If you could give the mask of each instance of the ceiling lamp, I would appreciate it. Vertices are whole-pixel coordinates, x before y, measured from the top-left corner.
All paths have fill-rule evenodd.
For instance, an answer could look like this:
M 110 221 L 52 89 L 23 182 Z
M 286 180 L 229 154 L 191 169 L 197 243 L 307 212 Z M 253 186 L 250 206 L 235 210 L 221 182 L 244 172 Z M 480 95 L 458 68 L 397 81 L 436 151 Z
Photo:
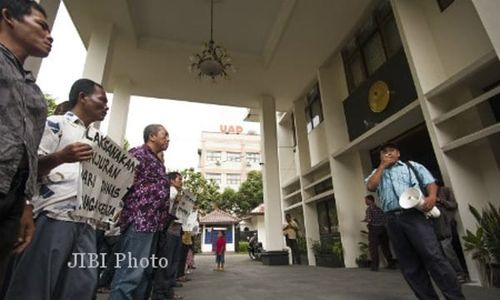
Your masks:
M 233 73 L 235 70 L 231 63 L 231 59 L 226 49 L 215 43 L 213 39 L 213 0 L 211 0 L 211 17 L 210 42 L 205 43 L 201 52 L 190 56 L 191 63 L 189 67 L 190 72 L 197 73 L 197 75 L 200 79 L 203 77 L 210 77 L 214 81 L 219 76 L 229 80 L 229 76 L 228 73 L 230 69 Z

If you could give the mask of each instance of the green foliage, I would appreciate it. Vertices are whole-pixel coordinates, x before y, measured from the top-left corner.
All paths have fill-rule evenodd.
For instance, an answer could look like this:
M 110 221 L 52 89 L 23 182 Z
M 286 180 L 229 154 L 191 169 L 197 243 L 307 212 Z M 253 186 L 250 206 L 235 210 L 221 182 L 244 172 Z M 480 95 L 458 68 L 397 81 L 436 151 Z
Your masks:
M 468 230 L 466 230 L 466 234 L 467 235 L 463 236 L 464 242 L 464 247 L 466 252 L 472 252 L 472 258 L 476 260 L 482 264 L 489 264 L 491 260 L 489 251 L 487 249 L 486 243 L 484 235 L 484 232 L 482 228 L 478 228 L 475 234 Z
M 183 182 L 184 188 L 191 191 L 195 195 L 200 211 L 204 213 L 210 212 L 217 207 L 222 210 L 236 214 L 240 216 L 246 214 L 263 202 L 262 180 L 262 176 L 261 172 L 255 171 L 248 172 L 247 180 L 242 183 L 238 192 L 228 187 L 220 194 L 219 187 L 213 180 L 206 180 L 200 172 L 196 172 L 193 168 L 182 170 Z
M 467 229 L 466 236 L 463 237 L 465 241 L 465 247 L 466 251 L 473 252 L 473 257 L 479 261 L 479 262 L 489 264 L 492 260 L 496 262 L 500 262 L 500 209 L 495 208 L 490 202 L 487 208 L 483 209 L 481 213 L 475 208 L 469 204 L 469 209 L 478 223 L 479 228 L 477 230 L 475 235 Z
M 193 168 L 189 168 L 184 170 L 180 172 L 183 177 L 183 185 L 184 189 L 191 191 L 196 198 L 197 202 L 200 212 L 205 213 L 212 211 L 217 205 L 220 199 L 220 194 L 218 190 L 218 186 L 215 182 L 211 180 L 209 181 L 204 178 L 200 172 L 196 172 Z
M 360 254 L 357 259 L 358 260 L 368 260 L 368 256 L 369 248 L 368 244 L 365 242 L 358 242 L 358 245 Z M 361 230 L 360 233 L 364 236 L 366 237 L 368 234 L 369 233 L 365 230 Z
M 360 251 L 360 255 L 358 257 L 359 260 L 368 260 L 368 253 L 369 247 L 367 243 L 363 242 L 358 242 L 358 246 Z
M 233 212 L 236 210 L 238 201 L 238 194 L 236 191 L 229 187 L 226 187 L 221 195 L 218 205 L 219 208 L 225 211 L 229 211 Z
M 248 252 L 249 242 L 247 241 L 239 241 L 238 246 L 238 252 Z
M 45 94 L 44 96 L 47 103 L 48 115 L 49 116 L 53 115 L 53 114 L 55 110 L 57 105 L 56 102 L 56 98 L 48 94 Z
M 263 202 L 263 194 L 262 173 L 259 171 L 252 171 L 247 174 L 247 179 L 241 185 L 238 192 L 238 204 L 235 212 L 239 214 L 239 215 L 243 215 L 248 213 Z
M 298 250 L 300 254 L 307 254 L 307 245 L 305 237 L 299 236 L 297 236 L 297 238 Z
M 338 258 L 341 259 L 343 258 L 343 247 L 341 241 L 334 241 L 333 244 L 326 243 L 322 243 L 319 241 L 314 241 L 312 244 L 312 249 L 315 255 L 325 255 L 332 254 Z
M 336 257 L 341 258 L 343 257 L 343 247 L 341 242 L 339 241 L 335 241 L 333 244 L 332 248 L 332 252 Z
M 479 262 L 487 279 L 490 284 L 493 282 L 493 269 L 491 266 L 492 262 L 500 263 L 500 209 L 495 208 L 490 202 L 487 207 L 480 212 L 475 208 L 469 204 L 469 209 L 472 214 L 478 223 L 478 227 L 475 234 L 468 230 L 466 230 L 466 234 L 463 238 L 465 251 L 472 253 L 472 257 Z

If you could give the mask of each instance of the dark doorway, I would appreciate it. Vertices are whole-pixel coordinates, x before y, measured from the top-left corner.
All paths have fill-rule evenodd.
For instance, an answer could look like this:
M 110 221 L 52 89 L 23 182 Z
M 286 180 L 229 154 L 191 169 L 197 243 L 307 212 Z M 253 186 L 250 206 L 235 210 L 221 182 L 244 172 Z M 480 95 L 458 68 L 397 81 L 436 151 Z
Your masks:
M 424 123 L 422 123 L 389 141 L 399 145 L 401 154 L 400 160 L 404 161 L 411 160 L 422 164 L 430 171 L 437 180 L 442 181 L 442 176 L 437 162 L 429 135 Z M 378 147 L 370 150 L 371 162 L 374 169 L 378 167 L 380 160 Z

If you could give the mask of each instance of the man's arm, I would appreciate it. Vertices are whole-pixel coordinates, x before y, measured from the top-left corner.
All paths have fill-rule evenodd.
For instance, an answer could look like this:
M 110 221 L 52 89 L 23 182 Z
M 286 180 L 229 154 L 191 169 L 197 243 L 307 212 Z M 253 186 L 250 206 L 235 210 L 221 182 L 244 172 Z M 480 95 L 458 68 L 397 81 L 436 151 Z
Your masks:
M 376 191 L 377 188 L 380 183 L 381 178 L 384 170 L 390 165 L 395 163 L 397 161 L 396 160 L 380 153 L 380 163 L 379 165 L 375 171 L 370 177 L 367 182 L 367 189 L 372 192 Z
M 63 149 L 39 158 L 38 167 L 38 176 L 41 177 L 49 174 L 51 170 L 62 164 L 83 161 L 90 159 L 92 156 L 93 151 L 91 146 L 87 144 L 78 142 L 66 146 Z
M 438 189 L 438 196 L 439 194 L 438 202 L 440 203 L 447 209 L 453 210 L 457 208 L 458 206 L 454 196 L 450 189 L 446 187 L 441 187 L 439 188 Z M 440 197 L 443 196 L 445 197 Z
M 422 209 L 426 212 L 432 209 L 435 205 L 436 204 L 438 187 L 436 183 L 432 182 L 434 183 L 429 183 L 426 187 L 427 192 L 428 196 L 426 197 L 425 198 L 423 206 L 422 204 Z

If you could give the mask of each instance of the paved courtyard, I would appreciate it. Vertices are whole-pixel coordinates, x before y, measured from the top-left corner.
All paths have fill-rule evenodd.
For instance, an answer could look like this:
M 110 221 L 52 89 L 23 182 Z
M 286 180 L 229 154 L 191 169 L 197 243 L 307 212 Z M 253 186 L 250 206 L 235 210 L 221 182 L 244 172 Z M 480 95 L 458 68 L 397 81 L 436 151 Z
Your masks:
M 262 300 L 266 299 L 273 300 L 337 299 L 341 300 L 374 299 L 380 300 L 397 299 L 416 299 L 398 271 L 384 269 L 378 272 L 372 272 L 367 269 L 339 269 L 303 266 L 265 266 L 258 262 L 250 261 L 247 255 L 229 254 L 226 258 L 226 270 L 222 272 L 213 271 L 213 256 L 201 255 L 196 256 L 197 269 L 190 275 L 191 281 L 184 283 L 183 287 L 175 289 L 177 293 L 183 296 L 187 300 L 195 299 L 200 300 Z M 496 300 L 500 299 L 500 289 L 492 288 L 485 288 L 465 285 L 464 290 L 467 299 Z M 99 295 L 99 299 L 106 299 L 106 295 Z

